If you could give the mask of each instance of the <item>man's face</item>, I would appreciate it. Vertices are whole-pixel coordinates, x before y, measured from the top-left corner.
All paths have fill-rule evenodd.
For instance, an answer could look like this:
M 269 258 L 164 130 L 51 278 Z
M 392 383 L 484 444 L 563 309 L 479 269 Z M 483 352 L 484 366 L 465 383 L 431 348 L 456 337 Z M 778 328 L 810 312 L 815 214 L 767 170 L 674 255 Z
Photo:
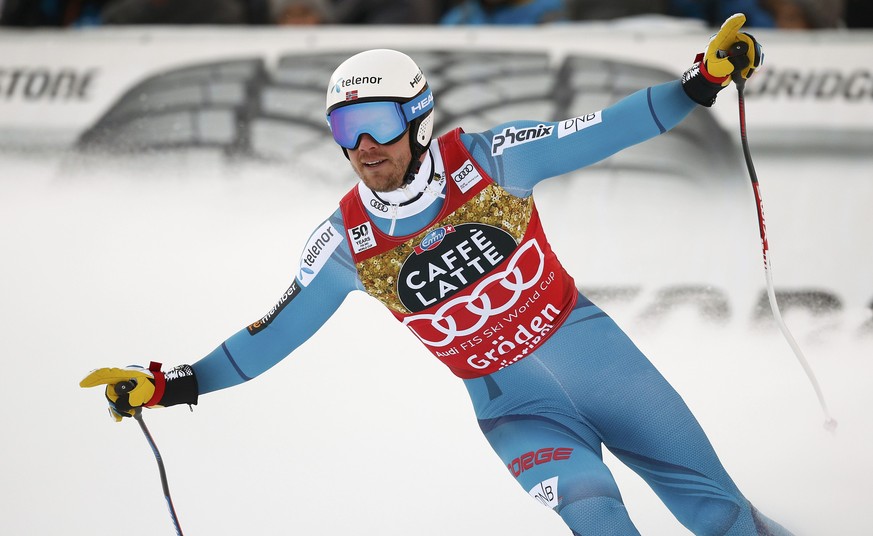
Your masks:
M 387 145 L 379 144 L 368 134 L 363 134 L 357 149 L 347 149 L 350 163 L 357 174 L 367 187 L 376 192 L 388 192 L 399 188 L 403 185 L 404 175 L 409 166 L 411 159 L 411 150 L 409 144 L 409 131 L 397 141 Z

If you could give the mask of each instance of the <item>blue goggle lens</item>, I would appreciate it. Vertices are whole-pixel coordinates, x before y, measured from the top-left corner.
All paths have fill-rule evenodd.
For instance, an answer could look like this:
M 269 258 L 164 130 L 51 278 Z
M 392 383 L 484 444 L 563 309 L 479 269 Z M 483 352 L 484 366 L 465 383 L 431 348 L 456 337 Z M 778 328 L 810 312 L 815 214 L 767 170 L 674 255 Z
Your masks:
M 395 102 L 385 101 L 365 102 L 341 107 L 334 110 L 328 115 L 328 121 L 335 141 L 341 146 L 347 149 L 356 149 L 360 143 L 361 136 L 366 133 L 370 135 L 377 142 L 384 145 L 396 142 L 406 131 L 408 127 L 401 105 Z

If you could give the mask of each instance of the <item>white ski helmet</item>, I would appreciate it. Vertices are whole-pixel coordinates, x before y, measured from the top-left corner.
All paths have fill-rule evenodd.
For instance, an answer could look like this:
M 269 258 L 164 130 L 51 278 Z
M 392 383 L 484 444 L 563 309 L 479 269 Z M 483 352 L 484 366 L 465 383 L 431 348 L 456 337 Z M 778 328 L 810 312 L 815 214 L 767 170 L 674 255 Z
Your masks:
M 327 87 L 326 104 L 327 121 L 335 140 L 344 150 L 356 148 L 363 133 L 369 134 L 380 143 L 393 142 L 411 128 L 410 144 L 414 163 L 425 152 L 432 138 L 433 124 L 433 97 L 423 72 L 410 57 L 398 51 L 386 49 L 375 49 L 359 53 L 345 60 L 334 72 Z M 364 106 L 365 103 L 386 103 Z

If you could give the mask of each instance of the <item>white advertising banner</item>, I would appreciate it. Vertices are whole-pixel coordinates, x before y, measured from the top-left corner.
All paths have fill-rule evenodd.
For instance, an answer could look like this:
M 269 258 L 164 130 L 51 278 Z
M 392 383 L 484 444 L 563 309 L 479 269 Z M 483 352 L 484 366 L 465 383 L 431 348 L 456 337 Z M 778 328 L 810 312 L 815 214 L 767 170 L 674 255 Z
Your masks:
M 708 41 L 710 30 L 679 22 L 655 21 L 647 25 L 574 24 L 542 28 L 460 28 L 414 27 L 384 29 L 340 27 L 300 28 L 165 28 L 149 29 L 135 28 L 70 31 L 0 31 L 0 145 L 69 146 L 101 119 L 122 96 L 155 76 L 168 72 L 244 60 L 260 62 L 266 78 L 279 83 L 277 69 L 287 57 L 351 51 L 383 46 L 401 49 L 409 53 L 451 51 L 496 52 L 506 56 L 544 53 L 556 70 L 568 56 L 658 70 L 678 78 Z M 873 35 L 834 31 L 789 33 L 759 30 L 753 33 L 764 45 L 765 65 L 746 87 L 751 121 L 759 131 L 786 132 L 795 137 L 804 134 L 860 133 L 863 139 L 873 131 L 873 68 L 869 59 L 873 50 Z M 736 121 L 735 106 L 721 106 L 713 108 L 720 122 L 732 124 Z M 732 90 L 719 99 L 736 99 Z M 311 81 L 317 85 L 325 83 L 320 79 Z

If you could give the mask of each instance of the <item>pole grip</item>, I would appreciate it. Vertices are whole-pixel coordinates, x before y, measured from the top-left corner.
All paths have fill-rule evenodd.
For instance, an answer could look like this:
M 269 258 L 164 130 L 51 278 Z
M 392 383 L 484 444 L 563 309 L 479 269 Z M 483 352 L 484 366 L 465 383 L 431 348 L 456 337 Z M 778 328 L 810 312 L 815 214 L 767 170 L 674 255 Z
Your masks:
M 748 66 L 748 61 L 746 57 L 749 49 L 748 44 L 743 41 L 737 41 L 727 50 L 727 56 L 729 60 L 735 67 L 735 69 L 731 75 L 733 82 L 739 86 L 743 86 L 745 83 L 745 79 L 742 75 L 742 70 Z
M 125 394 L 129 394 L 137 385 L 134 380 L 129 380 L 125 381 L 119 382 L 114 385 L 114 390 L 116 395 L 120 396 Z

